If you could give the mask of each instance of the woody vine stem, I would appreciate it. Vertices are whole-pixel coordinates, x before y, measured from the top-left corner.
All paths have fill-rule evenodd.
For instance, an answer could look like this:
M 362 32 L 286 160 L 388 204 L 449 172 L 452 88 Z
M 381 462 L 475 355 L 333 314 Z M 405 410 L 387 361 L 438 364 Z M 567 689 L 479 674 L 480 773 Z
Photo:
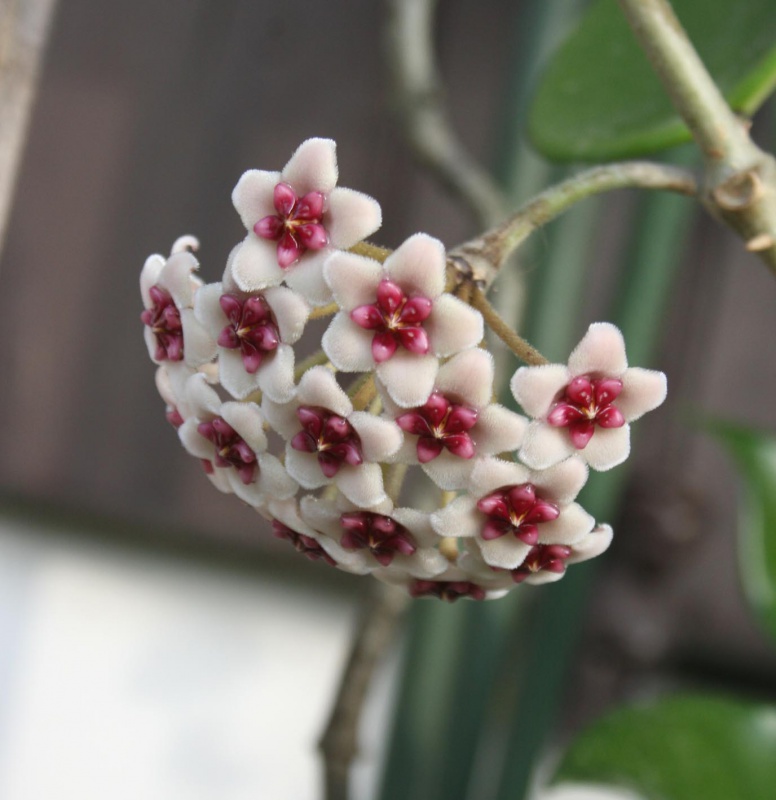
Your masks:
M 576 203 L 595 194 L 630 187 L 670 191 L 697 197 L 711 214 L 734 230 L 776 276 L 776 160 L 752 143 L 747 126 L 732 112 L 692 45 L 667 0 L 618 0 L 620 7 L 676 109 L 686 123 L 704 158 L 701 180 L 685 169 L 637 160 L 590 168 L 540 193 L 502 223 L 448 252 L 448 289 L 479 310 L 488 325 L 520 360 L 532 365 L 546 363 L 546 359 L 509 327 L 484 296 L 506 261 L 535 230 L 548 223 Z M 438 74 L 433 61 L 431 41 L 434 1 L 392 0 L 390 7 L 390 59 L 406 136 L 419 158 L 466 203 L 483 225 L 494 221 L 503 205 L 501 193 L 486 173 L 468 156 L 449 126 L 439 90 Z M 392 591 L 378 590 L 360 624 L 321 747 L 325 765 L 327 800 L 347 800 L 349 767 L 356 755 L 357 725 L 369 681 L 383 651 L 389 647 L 403 607 Z M 355 251 L 384 262 L 390 251 L 370 245 L 358 245 Z M 321 309 L 321 317 L 335 310 Z

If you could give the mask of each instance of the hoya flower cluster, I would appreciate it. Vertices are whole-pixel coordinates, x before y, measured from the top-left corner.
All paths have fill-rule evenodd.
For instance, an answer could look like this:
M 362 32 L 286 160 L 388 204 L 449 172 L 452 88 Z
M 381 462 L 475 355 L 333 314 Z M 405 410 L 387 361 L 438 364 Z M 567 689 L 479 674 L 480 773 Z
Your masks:
M 602 553 L 612 540 L 612 528 L 595 521 L 575 500 L 591 470 L 606 470 L 622 462 L 629 454 L 629 423 L 662 403 L 667 388 L 663 373 L 628 367 L 621 332 L 607 322 L 592 325 L 565 365 L 522 366 L 511 379 L 511 390 L 527 418 L 493 401 L 494 359 L 483 346 L 483 316 L 448 288 L 445 248 L 425 233 L 412 236 L 390 254 L 362 243 L 381 226 L 381 210 L 375 199 L 339 185 L 334 141 L 312 138 L 301 145 L 281 172 L 250 170 L 237 182 L 232 199 L 248 233 L 229 255 L 221 282 L 205 284 L 197 277 L 196 240 L 186 236 L 176 242 L 169 257 L 150 256 L 140 276 L 146 340 L 170 423 L 219 491 L 234 494 L 270 521 L 273 533 L 309 558 L 405 587 L 413 597 L 494 599 L 520 583 L 541 583 L 561 578 L 567 566 Z M 318 356 L 298 358 L 299 346 L 311 317 L 327 322 Z

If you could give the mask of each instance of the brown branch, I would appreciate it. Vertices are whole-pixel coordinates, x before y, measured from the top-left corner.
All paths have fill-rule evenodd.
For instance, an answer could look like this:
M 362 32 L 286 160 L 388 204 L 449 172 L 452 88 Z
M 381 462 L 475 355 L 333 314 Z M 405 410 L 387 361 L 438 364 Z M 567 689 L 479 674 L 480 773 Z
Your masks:
M 348 800 L 350 767 L 358 752 L 358 725 L 365 699 L 375 672 L 394 639 L 398 624 L 409 601 L 408 596 L 394 588 L 376 582 L 371 591 L 370 599 L 364 608 L 353 641 L 351 651 L 339 687 L 328 723 L 318 746 L 323 757 L 325 776 L 325 800 Z

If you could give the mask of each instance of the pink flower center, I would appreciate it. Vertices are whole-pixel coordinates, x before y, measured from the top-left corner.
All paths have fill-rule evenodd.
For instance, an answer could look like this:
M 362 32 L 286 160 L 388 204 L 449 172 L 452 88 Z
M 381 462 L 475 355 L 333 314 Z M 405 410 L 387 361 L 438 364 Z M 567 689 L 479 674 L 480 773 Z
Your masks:
M 336 562 L 323 548 L 316 540 L 311 537 L 298 533 L 276 519 L 272 519 L 273 535 L 278 538 L 286 540 L 292 543 L 297 552 L 302 554 L 311 560 L 322 560 L 332 566 L 337 566 Z
M 243 483 L 247 485 L 254 481 L 258 466 L 255 452 L 222 417 L 218 416 L 207 422 L 203 422 L 198 425 L 197 429 L 200 434 L 214 445 L 215 449 L 214 463 L 219 467 L 234 467 L 238 473 Z
M 473 458 L 475 451 L 475 446 L 468 432 L 476 424 L 479 412 L 475 409 L 452 402 L 439 392 L 434 392 L 422 407 L 412 409 L 396 418 L 397 423 L 405 432 L 418 436 L 417 447 L 417 456 L 420 463 L 426 463 L 434 459 L 445 449 L 457 456 L 466 459 Z
M 263 296 L 252 296 L 243 301 L 231 294 L 223 294 L 218 302 L 230 322 L 218 336 L 218 345 L 228 349 L 240 349 L 243 363 L 247 372 L 253 374 L 259 369 L 265 357 L 276 350 L 280 342 L 280 335 L 276 321 L 268 304 Z
M 293 437 L 290 445 L 298 451 L 316 453 L 320 467 L 327 478 L 333 478 L 343 465 L 359 466 L 363 461 L 360 438 L 357 433 L 346 419 L 326 409 L 318 407 L 300 406 L 297 410 L 297 416 L 303 429 Z
M 485 590 L 473 583 L 464 581 L 437 581 L 416 579 L 409 585 L 409 593 L 414 598 L 433 596 L 448 602 L 453 602 L 462 597 L 469 597 L 475 600 L 485 600 Z
M 529 552 L 524 561 L 518 568 L 511 570 L 512 579 L 519 584 L 528 577 L 541 571 L 546 571 L 558 573 L 564 573 L 566 568 L 565 560 L 571 555 L 571 547 L 559 545 L 536 545 Z
M 406 528 L 398 523 L 390 517 L 370 512 L 353 512 L 341 514 L 340 521 L 345 531 L 341 539 L 341 545 L 348 550 L 368 549 L 382 566 L 388 566 L 396 554 L 411 555 L 416 551 L 414 540 Z
M 276 214 L 265 217 L 255 224 L 253 230 L 259 237 L 277 242 L 277 260 L 280 267 L 285 269 L 298 261 L 307 250 L 320 250 L 328 244 L 328 235 L 322 221 L 324 211 L 325 197 L 321 192 L 312 191 L 299 198 L 292 186 L 281 182 L 275 186 L 273 198 Z
M 547 422 L 554 427 L 568 427 L 572 443 L 576 449 L 583 449 L 593 436 L 596 424 L 603 428 L 616 428 L 625 425 L 625 419 L 622 413 L 613 403 L 622 391 L 623 385 L 621 380 L 614 378 L 592 378 L 588 376 L 577 376 L 565 388 L 563 394 L 548 415 Z
M 480 499 L 477 503 L 477 507 L 487 518 L 481 534 L 483 539 L 490 540 L 511 534 L 525 543 L 533 546 L 537 544 L 539 536 L 538 524 L 556 519 L 560 513 L 558 506 L 539 497 L 533 484 L 527 483 L 519 485 L 504 487 Z
M 372 354 L 376 363 L 382 363 L 391 357 L 400 345 L 410 352 L 417 354 L 427 354 L 430 348 L 428 336 L 422 324 L 430 315 L 432 308 L 432 301 L 425 296 L 419 295 L 408 297 L 397 283 L 384 278 L 377 287 L 376 303 L 358 307 L 350 312 L 351 319 L 362 328 L 375 331 L 372 343 Z
M 150 288 L 149 293 L 153 305 L 151 309 L 145 309 L 141 314 L 141 321 L 150 328 L 156 340 L 155 360 L 160 361 L 179 361 L 183 359 L 183 331 L 180 313 L 168 291 L 157 284 Z

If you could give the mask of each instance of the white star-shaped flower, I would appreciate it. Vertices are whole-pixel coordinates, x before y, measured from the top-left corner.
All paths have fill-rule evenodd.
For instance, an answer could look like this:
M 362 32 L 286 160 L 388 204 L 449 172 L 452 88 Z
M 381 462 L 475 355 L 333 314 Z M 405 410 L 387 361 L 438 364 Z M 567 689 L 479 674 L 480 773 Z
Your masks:
M 490 353 L 480 348 L 471 348 L 455 355 L 440 367 L 430 398 L 421 406 L 409 409 L 399 407 L 383 392 L 384 411 L 405 431 L 404 443 L 393 460 L 403 463 L 419 464 L 430 478 L 443 490 L 465 489 L 477 458 L 517 450 L 521 445 L 528 422 L 525 418 L 492 401 L 493 396 L 494 360 Z
M 575 454 L 596 470 L 602 471 L 610 469 L 626 460 L 630 451 L 630 423 L 661 404 L 665 399 L 667 387 L 664 372 L 628 367 L 623 336 L 617 327 L 609 323 L 593 323 L 572 353 L 567 365 L 552 364 L 519 368 L 511 380 L 511 389 L 517 401 L 532 419 L 518 457 L 533 469 L 543 469 Z
M 285 468 L 304 489 L 314 489 L 334 483 L 349 500 L 361 508 L 369 508 L 386 500 L 381 465 L 397 451 L 402 442 L 402 432 L 394 422 L 363 411 L 355 411 L 351 402 L 330 370 L 320 365 L 304 372 L 294 397 L 289 403 L 278 404 L 265 397 L 262 401 L 262 410 L 271 427 L 286 439 Z
M 207 383 L 204 374 L 198 373 L 188 379 L 186 386 L 187 408 L 191 414 L 177 430 L 184 446 L 191 454 L 212 464 L 226 476 L 231 490 L 247 503 L 258 508 L 265 506 L 270 499 L 287 499 L 295 494 L 298 487 L 276 457 L 266 452 L 267 440 L 263 430 L 264 420 L 258 406 L 254 403 L 230 401 L 223 404 L 216 392 Z
M 323 336 L 322 347 L 336 368 L 346 372 L 368 372 L 374 370 L 396 404 L 406 408 L 423 405 L 431 394 L 439 367 L 438 359 L 478 345 L 483 335 L 483 321 L 479 312 L 444 290 L 446 278 L 444 245 L 426 234 L 414 234 L 392 253 L 383 264 L 371 259 L 348 253 L 334 253 L 324 265 L 324 276 L 342 310 L 334 318 Z
M 323 305 L 331 300 L 331 292 L 322 277 L 323 262 L 335 249 L 347 249 L 375 232 L 381 225 L 381 206 L 372 198 L 354 190 L 336 186 L 338 175 L 335 141 L 313 137 L 302 143 L 281 172 L 250 170 L 239 179 L 232 196 L 234 205 L 249 233 L 235 255 L 233 272 L 236 283 L 243 291 L 251 292 L 285 282 L 313 305 Z
M 485 458 L 478 461 L 471 474 L 469 494 L 458 497 L 431 517 L 432 526 L 440 536 L 473 538 L 479 546 L 484 560 L 491 566 L 506 569 L 517 569 L 535 544 L 574 544 L 593 528 L 595 521 L 583 508 L 573 501 L 587 479 L 588 468 L 578 459 L 569 459 L 550 469 L 534 472 L 521 465 L 494 458 Z
M 195 303 L 195 315 L 218 345 L 218 358 L 220 383 L 235 398 L 242 399 L 259 389 L 275 402 L 287 402 L 294 393 L 294 345 L 302 336 L 309 312 L 309 307 L 302 297 L 288 287 L 278 286 L 254 292 L 244 292 L 238 287 L 230 272 L 234 257 L 230 257 L 222 282 L 206 285 L 197 292 Z

